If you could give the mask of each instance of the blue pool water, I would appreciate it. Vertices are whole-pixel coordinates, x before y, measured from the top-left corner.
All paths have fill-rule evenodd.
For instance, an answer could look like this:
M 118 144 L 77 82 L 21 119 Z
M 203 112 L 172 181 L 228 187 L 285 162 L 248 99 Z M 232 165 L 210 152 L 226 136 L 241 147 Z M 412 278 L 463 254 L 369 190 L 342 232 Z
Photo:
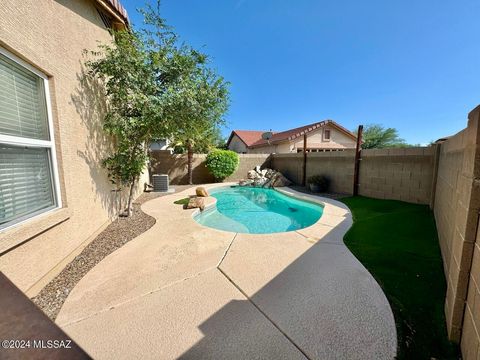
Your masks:
M 202 225 L 226 231 L 259 234 L 292 231 L 307 227 L 317 222 L 323 212 L 323 208 L 319 205 L 293 198 L 272 189 L 239 187 L 222 187 L 211 190 L 211 195 L 217 199 L 216 207 L 203 211 L 193 218 Z

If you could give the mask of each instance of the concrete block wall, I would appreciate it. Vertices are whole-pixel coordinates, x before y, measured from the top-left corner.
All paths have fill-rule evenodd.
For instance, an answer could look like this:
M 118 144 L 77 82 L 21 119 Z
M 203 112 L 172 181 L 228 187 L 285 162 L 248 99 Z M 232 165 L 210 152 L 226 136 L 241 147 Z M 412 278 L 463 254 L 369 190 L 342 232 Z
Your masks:
M 382 199 L 390 199 L 422 204 L 429 204 L 431 199 L 434 167 L 435 159 L 435 147 L 415 147 L 413 148 L 369 149 L 361 151 L 361 160 L 359 170 L 359 195 Z
M 344 151 L 309 153 L 307 155 L 307 162 L 306 173 L 307 179 L 313 175 L 326 175 L 331 181 L 329 192 L 330 191 L 338 193 L 353 194 L 354 163 L 355 157 L 355 150 L 346 150 Z
M 471 359 L 476 360 L 480 357 L 480 235 L 478 231 L 475 244 L 473 248 L 473 257 L 471 266 L 467 292 L 467 300 L 465 305 L 463 325 L 461 340 L 461 346 L 463 358 L 467 360 Z
M 354 158 L 354 150 L 346 150 L 344 151 L 309 153 L 307 155 L 307 162 L 306 175 L 307 179 L 313 175 L 324 175 L 331 179 L 330 191 L 340 193 L 351 194 L 353 190 Z M 272 154 L 272 167 L 281 172 L 292 181 L 297 184 L 301 184 L 303 175 L 303 153 L 297 153 L 293 154 Z
M 468 127 L 441 144 L 438 162 L 438 172 L 436 183 L 434 210 L 447 284 L 447 291 L 445 305 L 445 311 L 449 336 L 453 341 L 460 342 L 464 359 L 478 359 L 480 343 L 480 305 L 479 288 L 480 268 L 478 219 L 480 207 L 480 193 L 478 184 L 480 179 L 479 122 L 480 106 L 469 113 Z
M 290 180 L 296 184 L 302 184 L 303 168 L 303 154 L 299 153 L 285 153 L 283 154 L 272 154 L 272 166 L 275 170 L 279 171 L 284 175 Z
M 187 161 L 187 154 L 170 154 L 164 151 L 153 151 L 152 154 L 153 159 L 151 169 L 152 174 L 169 174 L 170 185 L 184 184 L 188 184 Z M 253 169 L 259 164 L 262 168 L 270 166 L 270 154 L 239 154 L 239 165 L 236 171 L 224 181 L 237 181 L 246 178 L 248 171 Z M 208 170 L 205 165 L 206 159 L 206 154 L 193 154 L 193 183 L 198 184 L 215 182 L 215 180 Z

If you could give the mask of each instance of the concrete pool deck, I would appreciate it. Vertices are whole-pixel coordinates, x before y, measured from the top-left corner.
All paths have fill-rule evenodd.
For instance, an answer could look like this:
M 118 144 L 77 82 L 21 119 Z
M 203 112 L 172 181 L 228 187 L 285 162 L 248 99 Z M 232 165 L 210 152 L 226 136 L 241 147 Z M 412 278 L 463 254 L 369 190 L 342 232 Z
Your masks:
M 152 228 L 105 258 L 80 281 L 68 297 L 55 322 L 95 359 L 120 359 L 141 358 L 164 359 L 366 359 L 393 359 L 396 354 L 396 329 L 390 306 L 379 285 L 343 243 L 343 236 L 353 223 L 348 207 L 338 201 L 300 193 L 287 188 L 281 190 L 295 196 L 324 204 L 324 214 L 317 223 L 307 228 L 286 233 L 266 234 L 237 234 L 204 227 L 193 221 L 192 214 L 197 210 L 186 210 L 172 203 L 194 193 L 193 189 L 154 199 L 142 205 L 142 210 L 158 220 Z M 215 199 L 207 197 L 207 203 L 212 205 Z M 207 188 L 227 184 L 211 184 Z

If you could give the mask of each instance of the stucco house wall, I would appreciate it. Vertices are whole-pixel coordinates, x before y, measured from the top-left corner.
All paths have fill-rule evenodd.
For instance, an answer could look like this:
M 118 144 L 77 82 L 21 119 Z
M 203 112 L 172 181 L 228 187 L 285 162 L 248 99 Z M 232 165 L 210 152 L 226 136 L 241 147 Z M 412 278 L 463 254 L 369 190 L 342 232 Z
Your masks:
M 247 153 L 258 154 L 284 153 L 289 153 L 293 151 L 293 146 L 290 141 L 285 141 L 285 142 L 274 144 L 267 146 L 255 147 L 247 150 Z
M 357 145 L 355 139 L 341 131 L 336 127 L 328 124 L 320 127 L 307 133 L 307 147 L 316 149 L 320 148 L 325 150 L 352 149 Z M 261 154 L 268 154 L 275 153 L 279 154 L 300 152 L 303 148 L 303 135 L 291 140 L 286 138 L 280 141 L 278 139 L 270 144 L 265 143 L 259 146 L 254 144 L 247 146 L 243 140 L 235 133 L 233 133 L 228 145 L 229 149 L 238 153 Z M 330 130 L 330 140 L 325 139 L 324 130 Z
M 242 153 L 246 153 L 249 151 L 248 150 L 245 144 L 237 135 L 233 135 L 233 136 L 229 144 L 229 149 L 236 152 L 242 154 Z
M 23 60 L 49 77 L 49 83 L 62 201 L 62 208 L 30 219 L 23 223 L 0 231 L 0 269 L 19 287 L 29 295 L 33 295 L 62 268 L 62 264 L 82 246 L 91 241 L 96 234 L 114 218 L 117 198 L 100 163 L 112 144 L 100 128 L 104 103 L 95 84 L 81 82 L 84 58 L 82 54 L 83 49 L 95 50 L 99 42 L 110 42 L 111 38 L 93 2 L 89 0 L 2 0 L 0 8 L 0 46 Z M 145 180 L 139 183 L 139 192 Z
M 327 149 L 340 149 L 355 148 L 356 144 L 355 140 L 345 134 L 337 129 L 331 126 L 326 125 L 326 126 L 313 131 L 307 135 L 307 147 L 321 147 Z M 294 149 L 303 149 L 303 138 L 299 138 L 294 145 Z M 324 138 L 324 130 L 330 130 L 330 141 L 326 141 Z

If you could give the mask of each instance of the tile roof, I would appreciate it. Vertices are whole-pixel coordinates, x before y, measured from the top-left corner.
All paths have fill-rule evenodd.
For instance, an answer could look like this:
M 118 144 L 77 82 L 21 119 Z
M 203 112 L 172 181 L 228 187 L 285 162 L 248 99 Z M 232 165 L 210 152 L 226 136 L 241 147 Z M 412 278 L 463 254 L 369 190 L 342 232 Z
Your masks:
M 295 128 L 280 132 L 273 132 L 273 136 L 269 141 L 262 139 L 262 134 L 266 131 L 237 130 L 233 130 L 228 142 L 228 144 L 235 133 L 248 147 L 255 147 L 267 145 L 269 143 L 276 143 L 288 140 L 293 140 L 307 133 L 325 125 L 328 124 L 332 125 L 353 138 L 356 139 L 356 135 L 332 120 L 325 120 L 323 121 L 314 123 Z
M 260 140 L 261 140 L 262 135 L 265 131 L 242 130 L 233 130 L 229 140 L 228 142 L 230 142 L 232 136 L 235 134 L 244 142 L 247 147 L 251 146 Z

